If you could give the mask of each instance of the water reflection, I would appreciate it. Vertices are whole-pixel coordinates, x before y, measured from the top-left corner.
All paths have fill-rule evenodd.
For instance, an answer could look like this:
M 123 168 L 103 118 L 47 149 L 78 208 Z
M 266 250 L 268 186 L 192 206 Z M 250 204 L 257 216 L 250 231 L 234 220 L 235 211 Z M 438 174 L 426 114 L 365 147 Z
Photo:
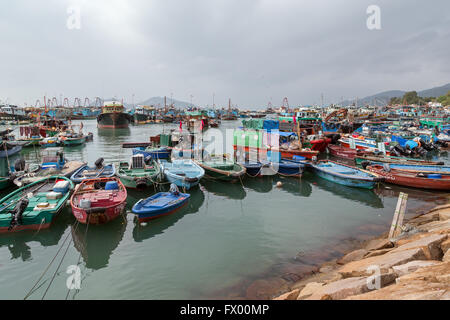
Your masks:
M 240 182 L 234 183 L 229 183 L 218 181 L 202 179 L 200 183 L 204 188 L 207 191 L 215 195 L 223 197 L 230 199 L 239 200 L 243 200 L 246 196 L 246 192 L 244 188 Z
M 61 239 L 71 220 L 69 209 L 64 209 L 53 221 L 50 228 L 37 231 L 24 231 L 0 235 L 0 248 L 4 246 L 8 248 L 11 254 L 11 259 L 21 259 L 24 261 L 32 260 L 32 255 L 31 248 L 27 243 L 35 241 L 39 242 L 41 246 L 46 247 L 58 245 L 58 244 Z
M 295 196 L 308 197 L 311 195 L 312 191 L 312 187 L 309 181 L 303 178 L 276 176 L 273 180 L 273 184 L 275 184 L 279 181 L 282 182 L 281 190 L 285 191 Z
M 384 207 L 382 199 L 372 190 L 359 188 L 354 188 L 341 185 L 315 176 L 311 174 L 306 174 L 303 176 L 320 189 L 329 192 L 342 198 L 348 199 L 357 202 L 359 202 L 374 208 L 382 208 Z
M 246 177 L 243 181 L 244 186 L 255 191 L 259 193 L 267 193 L 271 191 L 273 187 L 273 178 L 270 176 L 263 176 L 261 177 Z
M 102 129 L 98 128 L 97 131 L 99 137 L 101 138 L 102 142 L 105 142 L 104 141 L 113 143 L 116 142 L 116 139 L 122 137 L 127 137 L 129 136 L 131 132 L 130 128 L 126 128 L 108 129 Z
M 133 229 L 133 239 L 137 242 L 141 242 L 162 233 L 181 219 L 186 215 L 189 214 L 197 213 L 204 202 L 205 198 L 203 191 L 198 188 L 194 188 L 189 191 L 191 197 L 187 206 L 172 214 L 167 216 L 156 219 L 145 224 L 140 224 L 135 218 L 135 225 Z
M 74 245 L 78 252 L 80 252 L 87 268 L 97 270 L 108 266 L 109 259 L 113 251 L 117 248 L 123 237 L 128 222 L 124 216 L 121 216 L 116 219 L 104 225 L 83 225 L 79 224 L 78 227 L 71 226 L 71 231 Z

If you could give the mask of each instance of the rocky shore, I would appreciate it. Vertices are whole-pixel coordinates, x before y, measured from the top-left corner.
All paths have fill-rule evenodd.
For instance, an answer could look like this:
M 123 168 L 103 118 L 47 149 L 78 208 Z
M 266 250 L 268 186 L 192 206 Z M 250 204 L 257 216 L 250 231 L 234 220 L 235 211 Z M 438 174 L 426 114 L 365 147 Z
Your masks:
M 275 300 L 401 300 L 427 299 L 436 300 L 450 300 L 450 204 L 437 207 L 422 215 L 413 218 L 403 225 L 401 235 L 393 239 L 388 239 L 387 231 L 383 236 L 366 242 L 361 248 L 348 253 L 342 258 L 325 263 L 321 266 L 318 272 L 291 285 L 288 292 L 276 297 Z

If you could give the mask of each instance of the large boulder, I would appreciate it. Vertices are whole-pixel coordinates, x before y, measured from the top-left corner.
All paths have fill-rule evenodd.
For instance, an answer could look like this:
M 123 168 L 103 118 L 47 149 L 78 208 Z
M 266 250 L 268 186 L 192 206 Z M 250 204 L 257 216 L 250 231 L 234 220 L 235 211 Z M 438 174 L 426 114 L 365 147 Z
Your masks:
M 343 257 L 341 259 L 337 260 L 337 263 L 342 265 L 353 261 L 362 259 L 367 253 L 368 251 L 365 249 L 358 249 L 347 254 Z
M 291 291 L 279 296 L 279 297 L 274 298 L 274 300 L 296 300 L 298 295 L 300 291 L 299 289 L 296 289 Z
M 378 256 L 363 259 L 359 261 L 350 262 L 337 271 L 345 277 L 343 278 L 352 277 L 365 276 L 369 276 L 373 274 L 373 270 L 368 267 L 374 266 L 378 266 L 381 273 L 386 273 L 394 266 L 404 264 L 410 261 L 417 260 L 428 260 L 422 248 L 414 248 L 409 250 L 403 250 L 396 252 L 390 252 L 386 254 Z
M 371 279 L 367 277 L 354 277 L 345 279 L 333 282 L 318 288 L 313 294 L 305 300 L 337 300 L 344 299 L 350 296 L 364 293 L 375 289 L 370 286 Z M 391 273 L 386 274 L 382 274 L 380 278 L 380 282 L 381 288 L 391 283 L 395 280 L 395 274 Z
M 369 251 L 381 250 L 382 249 L 392 248 L 395 245 L 388 239 L 375 239 L 370 241 L 366 244 L 365 249 Z
M 440 247 L 443 252 L 443 253 L 447 252 L 448 249 L 450 249 L 450 239 L 449 239 L 445 240 L 445 241 L 441 243 Z
M 440 244 L 447 239 L 447 234 L 432 234 L 427 236 L 426 236 L 414 241 L 405 244 L 398 247 L 391 251 L 391 253 L 399 252 L 416 248 L 423 248 L 424 252 L 429 260 L 440 260 L 443 254 L 440 248 Z
M 442 263 L 440 262 L 442 261 L 422 260 L 418 260 L 414 261 L 411 261 L 405 264 L 392 267 L 393 270 L 395 274 L 399 277 L 416 271 L 417 269 L 434 265 Z
M 432 222 L 422 225 L 419 227 L 422 231 L 433 232 L 444 232 L 449 233 L 450 231 L 450 220 L 445 220 L 443 221 L 436 221 Z
M 450 219 L 450 208 L 448 209 L 446 209 L 439 212 L 439 220 L 443 221 L 448 220 Z
M 317 292 L 321 291 L 323 286 L 324 286 L 324 283 L 315 282 L 311 282 L 307 284 L 306 285 L 300 292 L 297 298 L 299 300 L 303 300 L 310 297 L 312 295 Z

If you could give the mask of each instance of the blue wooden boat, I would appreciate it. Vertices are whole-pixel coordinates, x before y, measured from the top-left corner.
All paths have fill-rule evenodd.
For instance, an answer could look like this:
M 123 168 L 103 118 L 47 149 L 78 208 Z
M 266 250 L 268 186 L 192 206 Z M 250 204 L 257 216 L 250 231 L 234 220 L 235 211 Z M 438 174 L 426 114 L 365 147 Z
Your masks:
M 86 179 L 90 179 L 110 177 L 115 176 L 116 172 L 115 166 L 113 164 L 103 165 L 103 158 L 101 162 L 100 159 L 96 161 L 96 165 L 92 167 L 87 165 L 82 166 L 78 170 L 74 172 L 70 179 L 75 183 L 79 183 Z
M 246 172 L 249 176 L 254 177 L 261 175 L 262 171 L 262 168 L 268 164 L 269 163 L 253 162 L 241 162 L 240 164 L 245 167 L 246 171 Z
M 18 145 L 11 145 L 6 142 L 3 142 L 0 147 L 0 158 L 3 158 L 10 157 L 18 153 L 22 150 L 22 146 Z
M 149 156 L 153 159 L 169 159 L 171 154 L 171 150 L 169 148 L 165 147 L 155 148 L 151 148 L 137 147 L 137 148 L 132 149 L 133 155 L 140 154 L 144 155 L 144 158 L 147 158 Z
M 384 178 L 370 172 L 354 167 L 328 160 L 324 160 L 315 163 L 313 162 L 307 162 L 307 166 L 318 176 L 329 181 L 337 183 L 346 186 L 363 188 L 372 190 L 377 182 L 384 181 Z
M 190 159 L 177 159 L 170 162 L 163 160 L 159 160 L 161 167 L 163 173 L 166 179 L 170 182 L 180 187 L 184 188 L 188 190 L 192 187 L 198 185 L 201 179 L 205 174 L 205 170 Z
M 285 176 L 294 176 L 298 177 L 302 175 L 305 167 L 305 164 L 299 161 L 294 160 L 290 159 L 282 159 L 278 162 L 271 162 L 270 167 L 279 174 Z
M 132 212 L 137 215 L 139 222 L 143 222 L 173 213 L 185 206 L 189 202 L 190 194 L 178 192 L 178 188 L 174 191 L 166 192 L 161 192 L 154 195 L 145 199 L 139 200 L 132 208 Z

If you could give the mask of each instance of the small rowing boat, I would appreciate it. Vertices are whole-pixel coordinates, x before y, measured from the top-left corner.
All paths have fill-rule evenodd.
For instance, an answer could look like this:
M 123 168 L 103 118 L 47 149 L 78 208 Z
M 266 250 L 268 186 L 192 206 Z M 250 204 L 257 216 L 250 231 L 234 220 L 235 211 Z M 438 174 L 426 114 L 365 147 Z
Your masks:
M 166 179 L 170 182 L 180 187 L 184 188 L 188 190 L 192 187 L 197 186 L 200 180 L 205 174 L 204 168 L 202 168 L 191 159 L 176 159 L 171 162 L 167 162 L 166 160 L 158 160 L 162 171 Z
M 76 188 L 70 200 L 73 215 L 80 223 L 87 224 L 104 224 L 117 218 L 123 211 L 126 205 L 127 192 L 125 186 L 116 177 L 106 177 L 108 178 L 89 179 L 83 180 Z
M 0 233 L 21 231 L 22 230 L 37 230 L 49 228 L 55 216 L 61 211 L 70 195 L 74 185 L 68 178 L 59 176 L 52 176 L 29 184 L 11 193 L 0 200 Z
M 142 154 L 132 155 L 130 163 L 126 162 L 120 162 L 117 171 L 117 175 L 121 181 L 127 188 L 142 189 L 152 185 L 157 181 L 160 175 L 161 171 L 159 164 L 154 160 L 150 158 L 144 159 L 144 156 Z
M 356 165 L 361 165 L 365 162 L 378 163 L 389 163 L 399 164 L 422 165 L 444 165 L 444 162 L 429 161 L 421 159 L 416 159 L 400 157 L 379 155 L 361 154 L 363 155 L 358 155 L 354 158 Z
M 132 208 L 132 212 L 137 215 L 139 222 L 143 222 L 171 214 L 179 210 L 183 207 L 189 202 L 190 194 L 184 193 L 180 193 L 176 185 L 172 184 L 170 192 L 161 192 L 154 195 L 145 199 L 139 200 Z
M 197 164 L 205 170 L 205 176 L 214 179 L 230 182 L 234 182 L 238 181 L 244 177 L 246 170 L 244 166 L 240 164 L 221 158 L 222 159 L 216 159 L 204 161 L 200 161 L 194 160 Z
M 149 147 L 145 148 L 146 147 L 137 147 L 132 150 L 133 154 L 134 155 L 138 154 L 142 154 L 145 158 L 149 157 L 149 156 L 154 159 L 167 159 L 170 157 L 171 153 L 171 149 L 166 147 L 154 148 Z
M 318 176 L 329 181 L 346 186 L 370 189 L 374 187 L 376 183 L 385 180 L 376 174 L 375 174 L 365 170 L 328 160 L 324 160 L 317 162 L 307 162 L 307 166 Z
M 391 164 L 374 164 L 368 166 L 366 169 L 372 172 L 384 177 L 386 182 L 393 184 L 410 187 L 425 189 L 448 191 L 450 190 L 450 175 L 426 171 L 427 172 L 419 171 L 398 170 L 392 168 Z
M 78 170 L 74 172 L 70 179 L 75 183 L 79 183 L 86 179 L 93 179 L 107 177 L 113 177 L 116 173 L 115 167 L 113 164 L 103 165 L 103 158 L 99 158 L 95 163 L 95 167 L 91 167 L 87 165 L 82 166 Z

